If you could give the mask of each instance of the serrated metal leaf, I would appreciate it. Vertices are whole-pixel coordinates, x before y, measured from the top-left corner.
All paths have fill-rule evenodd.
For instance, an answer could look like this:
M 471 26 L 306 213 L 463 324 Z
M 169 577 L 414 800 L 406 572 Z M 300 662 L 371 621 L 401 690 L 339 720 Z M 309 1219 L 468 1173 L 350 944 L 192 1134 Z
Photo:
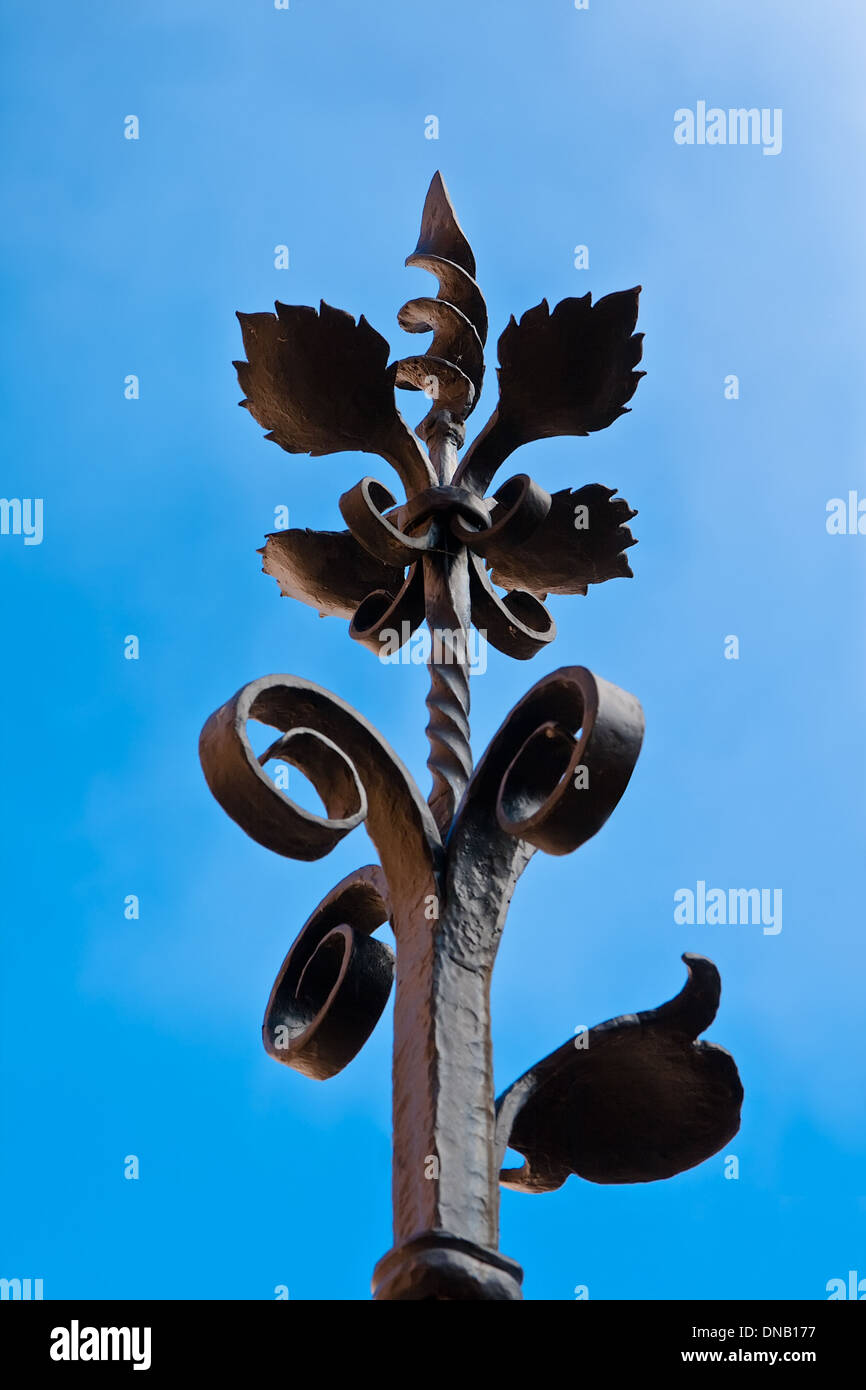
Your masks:
M 315 456 L 347 450 L 378 453 L 394 466 L 409 492 L 426 486 L 435 479 L 424 449 L 395 407 L 393 372 L 388 369 L 389 344 L 361 315 L 359 320 L 322 302 L 318 312 L 310 306 L 291 306 L 277 302 L 276 313 L 238 313 L 248 360 L 234 363 L 245 398 L 241 403 L 268 432 L 268 437 L 290 453 L 308 453 Z

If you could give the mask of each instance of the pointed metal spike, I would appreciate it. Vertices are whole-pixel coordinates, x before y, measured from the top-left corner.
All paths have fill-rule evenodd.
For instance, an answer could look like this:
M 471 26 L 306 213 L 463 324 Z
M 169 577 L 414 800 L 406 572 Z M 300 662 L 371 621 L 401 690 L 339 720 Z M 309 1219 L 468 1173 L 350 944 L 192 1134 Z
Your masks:
M 474 278 L 476 273 L 475 259 L 468 241 L 459 223 L 441 174 L 437 171 L 431 181 L 425 202 L 418 242 L 414 254 L 437 254 L 445 257 L 460 266 Z

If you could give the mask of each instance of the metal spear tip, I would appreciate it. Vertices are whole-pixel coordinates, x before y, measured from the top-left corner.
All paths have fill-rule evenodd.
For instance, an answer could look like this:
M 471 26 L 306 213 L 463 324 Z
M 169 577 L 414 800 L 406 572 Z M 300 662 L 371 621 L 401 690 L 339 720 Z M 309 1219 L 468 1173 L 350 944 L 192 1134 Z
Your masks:
M 476 272 L 475 259 L 468 241 L 459 223 L 449 194 L 441 174 L 438 170 L 434 175 L 429 186 L 424 206 L 418 243 L 413 255 L 426 254 L 435 254 L 453 262 L 462 268 L 474 279 Z

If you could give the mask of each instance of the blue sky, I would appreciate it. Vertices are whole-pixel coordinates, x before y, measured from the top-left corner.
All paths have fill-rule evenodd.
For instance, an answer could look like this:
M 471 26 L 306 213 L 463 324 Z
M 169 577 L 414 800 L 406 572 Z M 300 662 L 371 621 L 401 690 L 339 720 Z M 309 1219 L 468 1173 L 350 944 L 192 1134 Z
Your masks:
M 827 535 L 827 501 L 866 487 L 863 459 L 863 17 L 856 3 L 628 4 L 380 3 L 189 0 L 67 7 L 35 1 L 4 18 L 3 400 L 3 496 L 44 499 L 43 544 L 0 535 L 5 605 L 2 1043 L 2 1276 L 43 1277 L 46 1297 L 246 1298 L 367 1298 L 373 1262 L 390 1247 L 390 1012 L 348 1070 L 324 1085 L 275 1065 L 261 1049 L 260 1020 L 278 964 L 311 908 L 372 850 L 362 829 L 316 865 L 281 860 L 247 839 L 210 798 L 196 758 L 204 718 L 246 681 L 275 670 L 299 673 L 344 696 L 382 729 L 426 790 L 424 669 L 382 665 L 347 638 L 344 624 L 279 598 L 255 554 L 282 503 L 296 526 L 337 527 L 337 496 L 370 470 L 391 486 L 388 465 L 358 454 L 311 460 L 278 451 L 243 410 L 231 360 L 243 355 L 234 312 L 321 299 L 369 319 L 400 357 L 417 346 L 397 329 L 396 310 L 433 282 L 402 262 L 414 246 L 428 179 L 440 167 L 473 248 L 491 316 L 488 369 L 507 318 L 540 301 L 643 285 L 644 378 L 627 416 L 601 435 L 533 444 L 514 461 L 549 489 L 604 481 L 636 505 L 634 577 L 550 603 L 560 629 L 554 649 L 522 664 L 495 653 L 472 685 L 475 756 L 525 689 L 556 665 L 582 663 L 640 697 L 648 719 L 644 752 L 624 800 L 598 838 L 566 860 L 536 856 L 515 896 L 492 988 L 498 1091 L 580 1025 L 659 1004 L 682 986 L 684 949 L 707 953 L 723 973 L 722 1009 L 708 1036 L 734 1052 L 746 1089 L 742 1131 L 721 1155 L 667 1183 L 606 1189 L 575 1179 L 548 1197 L 503 1193 L 501 1249 L 524 1265 L 528 1299 L 683 1297 L 824 1299 L 828 1279 L 866 1270 L 863 1095 L 864 537 Z M 676 145 L 673 112 L 698 103 L 783 110 L 783 150 Z M 677 926 L 672 895 L 697 883 L 783 889 L 784 928 Z M 495 403 L 492 369 L 473 426 Z M 140 661 L 122 659 L 128 633 L 140 637 Z M 124 920 L 124 897 L 140 896 L 140 920 Z M 122 138 L 126 115 L 139 115 L 140 140 Z M 740 1178 L 724 1179 L 724 1152 L 739 1157 Z M 140 400 L 123 399 L 126 375 L 140 377 Z M 290 246 L 290 269 L 274 269 L 275 245 Z M 140 1157 L 139 1181 L 122 1177 L 127 1154 Z M 589 270 L 574 269 L 574 245 L 589 246 Z M 724 659 L 727 635 L 739 636 L 740 660 Z M 739 376 L 740 399 L 725 400 L 724 379 Z

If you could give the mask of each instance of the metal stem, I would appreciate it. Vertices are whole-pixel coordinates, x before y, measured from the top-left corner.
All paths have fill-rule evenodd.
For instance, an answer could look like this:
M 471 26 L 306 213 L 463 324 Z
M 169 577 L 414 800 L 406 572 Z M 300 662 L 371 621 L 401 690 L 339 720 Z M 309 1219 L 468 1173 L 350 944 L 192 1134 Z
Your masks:
M 519 1297 L 520 1269 L 497 1253 L 499 1196 L 494 1135 L 494 1112 L 489 1006 L 489 971 L 464 958 L 466 902 L 443 891 L 432 913 L 425 913 L 398 942 L 394 1038 L 394 1249 L 380 1261 L 373 1276 L 377 1299 L 429 1298 L 513 1299 Z M 469 725 L 468 635 L 470 619 L 469 572 L 466 548 L 452 536 L 445 523 L 433 522 L 440 527 L 437 546 L 424 557 L 425 609 L 431 636 L 428 738 L 433 787 L 428 801 L 444 840 L 472 771 Z M 441 485 L 451 484 L 465 428 L 445 409 L 434 416 L 425 438 Z
M 469 645 L 470 611 L 468 554 L 465 547 L 453 537 L 445 524 L 441 524 L 440 544 L 424 557 L 425 612 L 431 640 L 429 664 L 431 686 L 426 701 L 430 717 L 426 731 L 431 748 L 427 762 L 434 782 L 428 800 L 444 840 L 472 770 L 469 717 Z M 441 485 L 449 485 L 457 466 L 457 452 L 464 438 L 464 426 L 453 419 L 448 411 L 442 411 L 434 420 L 426 441 Z

